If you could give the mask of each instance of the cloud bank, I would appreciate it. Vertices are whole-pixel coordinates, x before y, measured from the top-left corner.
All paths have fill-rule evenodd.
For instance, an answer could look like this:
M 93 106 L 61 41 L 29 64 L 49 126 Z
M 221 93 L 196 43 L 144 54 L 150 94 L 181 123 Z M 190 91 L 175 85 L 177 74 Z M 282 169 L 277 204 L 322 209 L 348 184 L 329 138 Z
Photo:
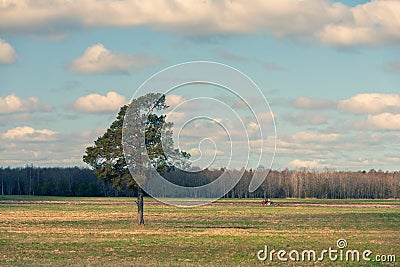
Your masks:
M 53 109 L 53 105 L 44 104 L 44 105 L 40 103 L 40 100 L 36 97 L 25 98 L 21 98 L 15 95 L 16 94 L 12 94 L 4 97 L 0 97 L 0 114 L 7 114 L 25 112 L 44 111 L 48 111 Z
M 111 51 L 107 49 L 103 45 L 99 43 L 88 47 L 82 56 L 76 59 L 70 64 L 69 68 L 70 70 L 85 74 L 102 73 L 126 73 L 136 69 L 138 69 L 150 64 L 156 60 L 148 58 L 139 56 L 134 56 L 120 53 L 116 53 Z
M 17 59 L 17 54 L 13 47 L 8 43 L 5 41 L 1 39 L 0 40 L 0 64 L 10 64 L 14 63 Z
M 338 109 L 350 112 L 356 114 L 375 114 L 387 112 L 400 112 L 400 95 L 394 94 L 385 94 L 376 93 L 372 94 L 358 94 L 348 99 L 342 100 L 338 102 Z
M 31 127 L 27 126 L 22 126 L 24 127 L 17 127 L 10 129 L 5 132 L 1 134 L 2 139 L 10 141 L 17 141 L 32 142 L 51 141 L 57 139 L 58 133 L 51 130 L 45 129 L 43 129 L 37 130 Z
M 352 7 L 336 2 L 325 0 L 306 0 L 302 1 L 284 0 L 277 1 L 273 0 L 233 1 L 228 0 L 216 1 L 199 0 L 195 1 L 176 0 L 172 1 L 165 0 L 147 1 L 132 0 L 128 1 L 98 1 L 94 0 L 68 1 L 59 0 L 40 2 L 25 0 L 9 0 L 0 3 L 0 32 L 48 34 L 60 34 L 80 28 L 91 27 L 132 27 L 143 26 L 189 36 L 229 34 L 252 34 L 256 33 L 269 34 L 281 38 L 285 37 L 294 38 L 314 38 L 325 44 L 339 46 L 370 45 L 396 45 L 400 39 L 400 1 L 392 0 L 375 0 Z
M 128 103 L 128 101 L 125 96 L 123 96 L 115 92 L 111 91 L 105 95 L 95 94 L 90 94 L 79 98 L 72 104 L 71 108 L 78 111 L 83 112 L 91 113 L 106 112 L 114 112 L 118 110 L 122 106 Z

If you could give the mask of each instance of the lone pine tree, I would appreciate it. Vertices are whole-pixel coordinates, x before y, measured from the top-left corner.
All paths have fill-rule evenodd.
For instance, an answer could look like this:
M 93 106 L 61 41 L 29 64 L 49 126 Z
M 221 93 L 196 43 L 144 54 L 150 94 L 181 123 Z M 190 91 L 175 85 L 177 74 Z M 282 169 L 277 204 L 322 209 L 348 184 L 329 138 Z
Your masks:
M 83 160 L 93 168 L 93 172 L 102 180 L 106 183 L 110 183 L 115 187 L 120 189 L 125 188 L 137 191 L 138 225 L 144 224 L 143 209 L 144 204 L 143 199 L 143 191 L 140 185 L 144 183 L 146 179 L 146 170 L 150 164 L 161 174 L 173 169 L 176 164 L 182 167 L 188 166 L 187 159 L 191 156 L 187 153 L 173 148 L 172 131 L 173 123 L 165 121 L 165 115 L 158 115 L 153 112 L 158 111 L 162 111 L 168 107 L 165 102 L 165 95 L 151 93 L 132 100 L 130 104 L 121 107 L 116 119 L 102 136 L 101 136 L 94 142 L 94 146 L 87 147 Z M 124 145 L 126 157 L 124 156 Z M 167 155 L 165 150 L 169 150 Z

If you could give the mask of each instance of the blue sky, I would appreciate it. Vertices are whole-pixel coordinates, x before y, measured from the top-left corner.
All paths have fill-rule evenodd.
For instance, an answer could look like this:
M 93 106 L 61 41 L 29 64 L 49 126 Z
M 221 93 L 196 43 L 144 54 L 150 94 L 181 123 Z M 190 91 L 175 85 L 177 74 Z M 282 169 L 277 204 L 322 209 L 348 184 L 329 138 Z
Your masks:
M 277 169 L 303 167 L 359 170 L 370 169 L 397 170 L 400 163 L 400 53 L 400 1 L 345 1 L 337 2 L 324 0 L 282 1 L 101 1 L 10 1 L 0 2 L 0 166 L 23 166 L 30 163 L 40 166 L 85 166 L 81 160 L 85 147 L 91 144 L 112 122 L 119 107 L 130 99 L 138 87 L 151 75 L 171 65 L 194 60 L 207 60 L 227 64 L 245 73 L 258 85 L 271 105 L 277 128 L 277 151 L 273 167 Z

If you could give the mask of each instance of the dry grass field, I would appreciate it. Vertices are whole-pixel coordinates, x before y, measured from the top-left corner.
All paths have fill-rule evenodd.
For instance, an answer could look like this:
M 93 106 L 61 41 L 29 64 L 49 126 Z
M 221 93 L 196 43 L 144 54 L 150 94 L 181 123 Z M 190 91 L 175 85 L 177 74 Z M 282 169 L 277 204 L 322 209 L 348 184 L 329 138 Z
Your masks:
M 71 198 L 49 197 L 0 197 L 0 266 L 345 266 L 400 266 L 400 200 L 317 200 L 313 199 L 299 200 L 278 200 L 279 206 L 273 207 L 261 206 L 258 200 L 220 200 L 210 205 L 193 208 L 181 208 L 168 206 L 151 199 L 145 199 L 145 227 L 140 227 L 135 224 L 136 214 L 134 199 L 122 198 Z M 314 250 L 319 252 L 330 247 L 337 249 L 336 241 L 341 238 L 347 239 L 347 249 L 363 251 L 372 250 L 371 259 L 378 255 L 395 255 L 397 262 L 358 261 L 330 261 L 327 256 L 321 261 L 280 262 L 276 256 L 272 260 L 259 261 L 256 253 L 267 245 L 269 249 L 291 251 Z

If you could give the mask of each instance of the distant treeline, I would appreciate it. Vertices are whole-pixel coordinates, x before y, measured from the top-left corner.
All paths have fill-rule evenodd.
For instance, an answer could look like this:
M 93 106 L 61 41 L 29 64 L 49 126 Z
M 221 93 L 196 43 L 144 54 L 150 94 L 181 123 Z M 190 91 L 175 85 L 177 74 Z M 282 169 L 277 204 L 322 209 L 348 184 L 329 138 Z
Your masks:
M 0 194 L 5 195 L 27 195 L 50 196 L 128 196 L 133 194 L 123 190 L 117 190 L 110 185 L 106 185 L 100 180 L 96 176 L 90 169 L 77 167 L 61 168 L 55 167 L 43 168 L 27 166 L 23 168 L 0 168 Z
M 233 198 L 260 198 L 264 197 L 281 198 L 303 198 L 307 197 L 336 199 L 341 198 L 358 198 L 373 199 L 400 198 L 400 172 L 386 172 L 373 170 L 356 172 L 328 170 L 319 171 L 308 169 L 290 170 L 286 169 L 282 171 L 271 171 L 265 181 L 255 192 L 249 193 L 248 186 L 252 178 L 252 171 L 245 171 L 241 181 L 224 197 Z M 60 196 L 134 196 L 136 192 L 124 189 L 120 190 L 114 188 L 109 184 L 105 184 L 95 176 L 90 169 L 74 167 L 66 168 L 43 168 L 28 166 L 21 168 L 0 168 L 0 195 L 37 195 Z M 167 179 L 175 184 L 186 186 L 200 186 L 214 181 L 224 170 L 207 170 L 196 173 L 188 173 L 180 171 L 171 171 L 165 175 Z
M 307 169 L 295 170 L 286 170 L 280 171 L 271 171 L 262 186 L 261 191 L 270 196 L 275 197 L 283 197 L 304 198 L 310 197 L 317 198 L 340 199 L 352 198 L 363 199 L 375 199 L 400 198 L 400 171 L 390 172 L 377 171 L 373 169 L 369 171 L 360 171 L 356 172 L 328 170 L 319 171 Z

